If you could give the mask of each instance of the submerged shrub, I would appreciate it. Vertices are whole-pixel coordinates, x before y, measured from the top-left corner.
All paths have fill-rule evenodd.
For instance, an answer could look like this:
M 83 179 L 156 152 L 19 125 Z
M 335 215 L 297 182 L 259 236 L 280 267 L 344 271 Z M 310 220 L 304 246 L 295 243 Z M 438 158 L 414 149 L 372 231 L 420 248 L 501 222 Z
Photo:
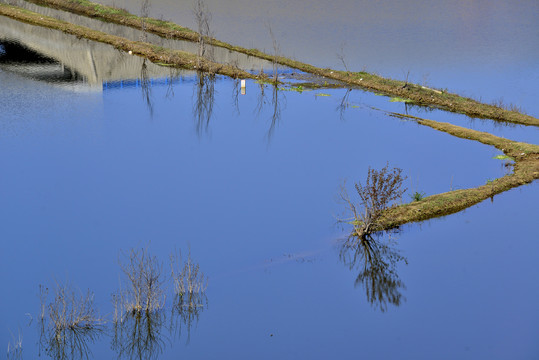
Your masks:
M 104 321 L 97 314 L 93 303 L 94 295 L 89 289 L 85 294 L 76 292 L 67 284 L 63 285 L 57 284 L 53 300 L 47 304 L 48 288 L 40 286 L 41 309 L 40 320 L 41 329 L 40 344 L 48 355 L 55 359 L 79 359 L 88 358 L 90 353 L 89 344 L 95 342 L 103 330 Z
M 124 255 L 124 262 L 120 261 L 120 266 L 127 280 L 125 286 L 125 290 L 121 291 L 113 297 L 115 306 L 115 314 L 122 314 L 127 311 L 135 313 L 156 311 L 164 305 L 164 293 L 162 275 L 161 277 L 162 266 L 155 256 L 151 256 L 145 249 L 137 250 L 131 249 L 129 253 Z
M 170 329 L 180 337 L 181 335 L 182 326 L 187 328 L 187 342 L 189 342 L 191 329 L 194 323 L 198 322 L 199 316 L 207 306 L 208 302 L 205 292 L 207 287 L 208 279 L 200 269 L 199 265 L 192 260 L 190 250 L 186 260 L 182 262 L 182 257 L 181 252 L 171 254 L 170 258 L 171 270 L 171 274 L 174 285 L 174 296 L 171 320 Z

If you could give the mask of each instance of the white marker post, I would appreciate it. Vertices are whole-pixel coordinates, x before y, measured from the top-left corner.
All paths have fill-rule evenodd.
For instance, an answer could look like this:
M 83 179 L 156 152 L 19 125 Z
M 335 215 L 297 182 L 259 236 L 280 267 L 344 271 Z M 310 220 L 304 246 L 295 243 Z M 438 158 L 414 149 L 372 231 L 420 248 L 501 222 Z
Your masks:
M 246 80 L 241 80 L 241 95 L 245 95 L 246 93 Z

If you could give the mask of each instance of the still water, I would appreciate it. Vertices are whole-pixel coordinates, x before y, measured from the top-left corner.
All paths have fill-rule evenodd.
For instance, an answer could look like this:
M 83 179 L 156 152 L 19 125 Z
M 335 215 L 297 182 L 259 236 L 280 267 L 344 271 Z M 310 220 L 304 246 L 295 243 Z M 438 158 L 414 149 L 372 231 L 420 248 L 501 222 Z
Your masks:
M 199 73 L 165 71 L 139 59 L 75 39 L 72 44 L 86 49 L 97 59 L 107 59 L 115 71 L 93 81 L 32 48 L 22 52 L 19 41 L 3 43 L 4 61 L 0 63 L 0 238 L 0 280 L 7 285 L 0 296 L 1 318 L 0 345 L 14 344 L 21 334 L 23 359 L 52 354 L 39 345 L 40 284 L 50 288 L 69 282 L 76 291 L 92 290 L 98 315 L 109 321 L 95 341 L 88 341 L 89 358 L 245 358 L 327 359 L 341 357 L 443 359 L 536 359 L 539 355 L 539 294 L 537 257 L 539 249 L 535 227 L 539 186 L 535 183 L 507 192 L 460 213 L 426 223 L 406 226 L 394 238 L 392 250 L 401 256 L 388 273 L 361 277 L 371 265 L 347 261 L 341 244 L 349 229 L 338 226 L 337 219 L 343 217 L 344 204 L 337 202 L 340 186 L 363 180 L 369 167 L 398 166 L 407 174 L 405 202 L 415 190 L 429 194 L 476 186 L 503 175 L 507 170 L 495 156 L 498 150 L 387 116 L 384 111 L 416 111 L 443 121 L 463 121 L 443 112 L 427 113 L 361 90 L 285 91 L 247 81 L 246 95 L 239 95 L 239 83 L 222 77 L 200 79 Z M 162 263 L 167 298 L 161 316 L 153 320 L 152 342 L 131 353 L 125 345 L 142 344 L 126 320 L 122 345 L 114 342 L 112 295 L 118 292 L 124 277 L 119 262 L 125 264 L 124 252 L 144 247 Z M 188 322 L 174 313 L 168 255 L 177 250 L 190 254 L 209 280 L 203 308 Z M 501 133 L 538 143 L 535 129 L 504 127 Z M 5 58 L 11 48 L 31 62 Z M 368 292 L 374 285 L 383 289 L 376 296 Z M 172 324 L 184 324 L 180 334 Z

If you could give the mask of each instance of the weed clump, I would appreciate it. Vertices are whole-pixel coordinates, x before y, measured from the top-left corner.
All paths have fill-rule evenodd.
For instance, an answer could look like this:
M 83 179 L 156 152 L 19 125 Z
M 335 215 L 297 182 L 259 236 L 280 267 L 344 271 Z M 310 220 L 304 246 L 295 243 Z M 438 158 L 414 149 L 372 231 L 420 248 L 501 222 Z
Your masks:
M 174 332 L 180 337 L 182 327 L 187 327 L 187 342 L 189 342 L 192 325 L 198 321 L 200 315 L 208 305 L 208 301 L 205 293 L 208 283 L 208 279 L 200 269 L 199 265 L 191 259 L 190 250 L 187 257 L 183 262 L 181 252 L 170 254 L 171 273 L 174 286 L 174 298 L 170 328 Z
M 162 266 L 155 256 L 151 256 L 145 249 L 137 250 L 132 249 L 128 254 L 124 254 L 125 262 L 120 262 L 120 266 L 127 279 L 126 289 L 115 296 L 115 321 L 118 320 L 117 314 L 122 314 L 126 312 L 137 313 L 156 311 L 163 307 L 165 298 L 164 291 L 162 286 L 163 282 L 161 274 Z
M 124 259 L 120 261 L 120 266 L 125 276 L 125 289 L 113 295 L 114 314 L 113 327 L 114 332 L 112 346 L 118 353 L 119 357 L 146 359 L 157 358 L 164 348 L 164 342 L 161 331 L 164 320 L 163 308 L 165 301 L 165 293 L 162 274 L 162 265 L 155 256 L 151 256 L 145 249 L 137 250 L 132 249 L 127 253 L 123 254 Z
M 170 259 L 171 273 L 174 286 L 174 293 L 177 295 L 182 296 L 190 294 L 201 294 L 205 292 L 208 280 L 200 269 L 200 266 L 191 259 L 190 250 L 187 259 L 183 262 L 183 266 L 180 268 L 182 261 L 182 257 L 181 252 L 171 254 Z

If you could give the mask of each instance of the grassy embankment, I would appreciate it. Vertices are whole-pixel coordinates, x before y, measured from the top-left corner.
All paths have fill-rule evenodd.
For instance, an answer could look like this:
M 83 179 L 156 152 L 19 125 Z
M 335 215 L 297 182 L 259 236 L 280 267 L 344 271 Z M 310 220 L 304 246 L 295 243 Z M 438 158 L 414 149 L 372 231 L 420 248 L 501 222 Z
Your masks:
M 491 181 L 479 187 L 467 189 L 461 189 L 426 197 L 421 200 L 391 208 L 384 215 L 378 225 L 378 230 L 384 230 L 394 228 L 407 223 L 422 221 L 455 213 L 467 208 L 503 192 L 539 179 L 539 146 L 522 142 L 518 142 L 495 136 L 489 133 L 473 130 L 450 124 L 397 113 L 388 113 L 392 116 L 414 120 L 418 123 L 460 138 L 476 141 L 495 147 L 514 160 L 513 173 Z
M 441 90 L 433 89 L 402 81 L 384 78 L 377 75 L 364 72 L 351 72 L 320 68 L 284 57 L 280 56 L 275 57 L 255 49 L 247 49 L 229 44 L 209 37 L 207 43 L 270 61 L 276 60 L 277 63 L 306 72 L 322 76 L 385 94 L 406 99 L 418 105 L 437 107 L 448 111 L 465 114 L 469 116 L 519 124 L 539 126 L 539 119 L 519 112 L 517 108 L 510 106 L 506 108 L 501 104 L 486 104 L 478 101 Z M 141 18 L 124 10 L 91 2 L 87 0 L 28 0 L 36 4 L 95 18 L 108 22 L 129 26 L 142 30 L 143 22 Z M 146 31 L 168 38 L 192 41 L 198 41 L 199 34 L 194 31 L 171 22 L 145 17 L 144 22 Z
M 457 212 L 507 190 L 539 178 L 539 146 L 505 139 L 486 133 L 468 129 L 453 125 L 391 112 L 390 115 L 412 119 L 423 125 L 463 138 L 494 146 L 515 160 L 514 173 L 475 188 L 452 191 L 427 197 L 420 201 L 399 206 L 388 211 L 380 224 L 380 230 L 394 227 L 410 222 L 416 222 Z M 379 92 L 412 100 L 416 104 L 440 107 L 446 110 L 463 113 L 470 116 L 522 124 L 539 126 L 539 120 L 530 116 L 496 106 L 485 104 L 456 95 L 384 78 L 363 72 L 357 73 L 323 69 L 282 57 L 276 58 L 280 64 Z M 156 63 L 167 64 L 189 69 L 196 69 L 197 55 L 162 48 L 148 43 L 133 41 L 54 19 L 15 7 L 0 4 L 0 14 L 25 22 L 62 31 L 66 33 L 109 44 L 121 50 L 145 57 Z M 85 0 L 31 0 L 35 3 L 137 28 L 141 28 L 141 19 L 122 10 L 91 3 Z M 146 30 L 162 36 L 193 41 L 198 39 L 197 33 L 172 23 L 153 19 L 146 19 Z M 198 70 L 210 71 L 233 77 L 256 78 L 255 76 L 231 66 L 203 60 Z M 274 57 L 256 50 L 239 48 L 213 39 L 208 40 L 215 45 L 272 61 Z

